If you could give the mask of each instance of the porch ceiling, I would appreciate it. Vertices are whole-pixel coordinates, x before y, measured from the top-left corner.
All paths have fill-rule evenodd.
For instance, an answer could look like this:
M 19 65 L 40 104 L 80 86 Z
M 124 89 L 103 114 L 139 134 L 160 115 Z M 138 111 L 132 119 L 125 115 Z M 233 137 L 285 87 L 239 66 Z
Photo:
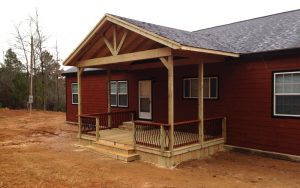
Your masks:
M 179 53 L 179 51 L 185 52 L 185 53 L 190 51 L 197 56 L 203 57 L 209 55 L 225 57 L 230 56 L 236 57 L 239 55 L 225 52 L 220 52 L 211 50 L 196 48 L 191 49 L 186 46 L 182 46 L 178 43 L 141 28 L 138 27 L 119 19 L 117 17 L 107 14 L 103 18 L 70 56 L 64 61 L 64 65 L 72 66 L 76 66 L 80 62 L 93 59 L 106 57 L 132 53 L 137 52 L 168 47 L 174 50 L 175 53 Z M 130 61 L 125 64 L 130 64 Z

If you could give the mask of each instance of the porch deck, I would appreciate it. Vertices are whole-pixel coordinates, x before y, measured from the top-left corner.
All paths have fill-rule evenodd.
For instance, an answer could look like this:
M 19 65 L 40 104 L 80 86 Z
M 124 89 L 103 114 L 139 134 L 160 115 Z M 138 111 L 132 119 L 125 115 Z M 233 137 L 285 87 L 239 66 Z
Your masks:
M 112 142 L 122 144 L 133 146 L 133 132 L 128 130 L 124 130 L 117 128 L 114 128 L 112 129 L 101 130 L 100 133 L 100 139 L 98 140 L 103 140 Z

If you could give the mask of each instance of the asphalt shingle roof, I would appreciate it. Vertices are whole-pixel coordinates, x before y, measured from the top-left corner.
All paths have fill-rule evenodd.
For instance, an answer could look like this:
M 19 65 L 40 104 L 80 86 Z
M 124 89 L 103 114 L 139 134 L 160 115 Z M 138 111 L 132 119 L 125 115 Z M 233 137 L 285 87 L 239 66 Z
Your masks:
M 186 45 L 186 46 L 202 48 L 209 49 L 216 49 L 222 51 L 230 52 L 234 52 L 234 48 L 233 50 L 229 45 L 221 42 L 214 39 L 208 38 L 205 36 L 199 35 L 195 33 L 188 31 L 177 29 L 172 28 L 149 23 L 127 18 L 114 15 L 113 16 L 146 30 L 176 42 L 182 45 Z
M 118 16 L 114 16 L 120 19 L 142 28 L 149 31 L 166 38 L 187 46 L 237 53 L 251 53 L 276 50 L 300 47 L 300 10 L 286 12 L 248 20 L 201 30 L 192 32 L 148 23 L 135 20 Z
M 62 74 L 64 75 L 65 74 L 77 73 L 77 68 L 76 67 L 72 67 L 66 70 L 64 70 Z M 86 68 L 85 67 L 84 72 L 97 71 L 106 70 L 102 68 Z

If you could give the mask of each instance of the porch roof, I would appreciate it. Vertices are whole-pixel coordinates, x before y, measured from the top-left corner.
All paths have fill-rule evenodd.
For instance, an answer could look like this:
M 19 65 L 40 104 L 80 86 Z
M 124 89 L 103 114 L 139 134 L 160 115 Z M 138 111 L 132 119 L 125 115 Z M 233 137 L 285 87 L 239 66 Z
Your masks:
M 180 51 L 186 51 L 199 52 L 202 54 L 206 54 L 224 56 L 239 57 L 240 55 L 267 52 L 300 48 L 300 35 L 298 34 L 300 29 L 300 10 L 295 10 L 257 18 L 219 26 L 192 32 L 158 25 L 135 20 L 110 14 L 106 14 L 98 24 L 68 58 L 64 61 L 64 65 L 75 65 L 76 62 L 97 57 L 106 57 L 111 53 L 106 49 L 101 48 L 104 43 L 102 39 L 102 46 L 94 41 L 100 40 L 99 36 L 102 36 L 104 32 L 111 33 L 106 37 L 112 39 L 112 32 L 111 25 L 118 25 L 120 33 L 127 31 L 131 38 L 131 43 L 129 42 L 123 47 L 127 50 L 121 50 L 119 54 L 123 54 L 130 53 L 134 51 L 142 51 L 157 48 L 168 47 L 174 50 Z M 139 35 L 138 40 L 133 39 L 132 35 Z M 120 39 L 123 35 L 120 35 L 116 37 Z M 96 51 L 101 51 L 98 55 Z M 136 44 L 132 44 L 133 40 Z
M 239 54 L 232 52 L 233 50 L 228 45 L 194 34 L 191 32 L 147 23 L 109 14 L 106 14 L 75 50 L 70 55 L 63 63 L 65 65 L 75 65 L 79 61 L 96 57 L 104 57 L 108 56 L 110 52 L 106 49 L 99 49 L 107 43 L 107 40 L 114 39 L 114 32 L 118 31 L 116 38 L 121 39 L 120 45 L 123 49 L 119 49 L 119 54 L 131 53 L 129 52 L 138 47 L 130 47 L 128 41 L 126 46 L 122 47 L 122 33 L 129 35 L 139 35 L 139 42 L 133 40 L 131 41 L 137 43 L 141 42 L 140 46 L 146 46 L 134 51 L 142 51 L 157 48 L 168 47 L 174 50 L 182 50 L 186 51 L 199 52 L 203 54 L 208 54 L 217 55 L 225 57 L 239 57 Z M 95 55 L 97 51 L 101 51 L 101 54 Z M 113 27 L 118 27 L 117 29 L 113 29 Z M 123 51 L 124 48 L 128 48 Z M 101 39 L 101 35 L 102 37 L 104 40 Z

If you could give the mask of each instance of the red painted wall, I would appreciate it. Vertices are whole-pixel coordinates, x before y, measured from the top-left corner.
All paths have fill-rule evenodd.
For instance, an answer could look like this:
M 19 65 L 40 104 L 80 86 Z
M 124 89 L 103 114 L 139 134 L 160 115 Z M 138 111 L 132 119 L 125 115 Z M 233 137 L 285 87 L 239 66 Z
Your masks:
M 300 155 L 300 119 L 288 118 L 278 118 L 272 117 L 272 71 L 300 69 L 300 57 L 293 57 L 289 58 L 280 58 L 264 60 L 254 60 L 247 62 L 230 62 L 205 65 L 205 76 L 219 76 L 219 99 L 215 100 L 204 100 L 204 117 L 227 116 L 228 121 L 227 124 L 228 144 L 232 145 L 286 153 Z M 167 73 L 166 69 L 152 69 L 150 70 L 144 70 L 119 73 L 112 73 L 112 80 L 128 80 L 129 88 L 129 107 L 128 109 L 138 111 L 138 80 L 149 79 L 153 80 L 152 89 L 153 121 L 162 122 L 167 122 L 168 118 L 167 85 Z M 83 94 L 83 113 L 105 112 L 107 107 L 106 80 L 106 73 L 104 72 L 97 75 L 84 75 L 82 80 Z M 183 99 L 183 78 L 190 77 L 197 77 L 197 66 L 181 66 L 175 68 L 174 92 L 175 98 L 175 121 L 191 120 L 197 118 L 197 99 Z M 74 77 L 67 77 L 67 121 L 77 121 L 77 105 L 71 105 L 71 83 L 77 79 Z M 121 110 L 125 108 L 113 108 L 113 110 Z

